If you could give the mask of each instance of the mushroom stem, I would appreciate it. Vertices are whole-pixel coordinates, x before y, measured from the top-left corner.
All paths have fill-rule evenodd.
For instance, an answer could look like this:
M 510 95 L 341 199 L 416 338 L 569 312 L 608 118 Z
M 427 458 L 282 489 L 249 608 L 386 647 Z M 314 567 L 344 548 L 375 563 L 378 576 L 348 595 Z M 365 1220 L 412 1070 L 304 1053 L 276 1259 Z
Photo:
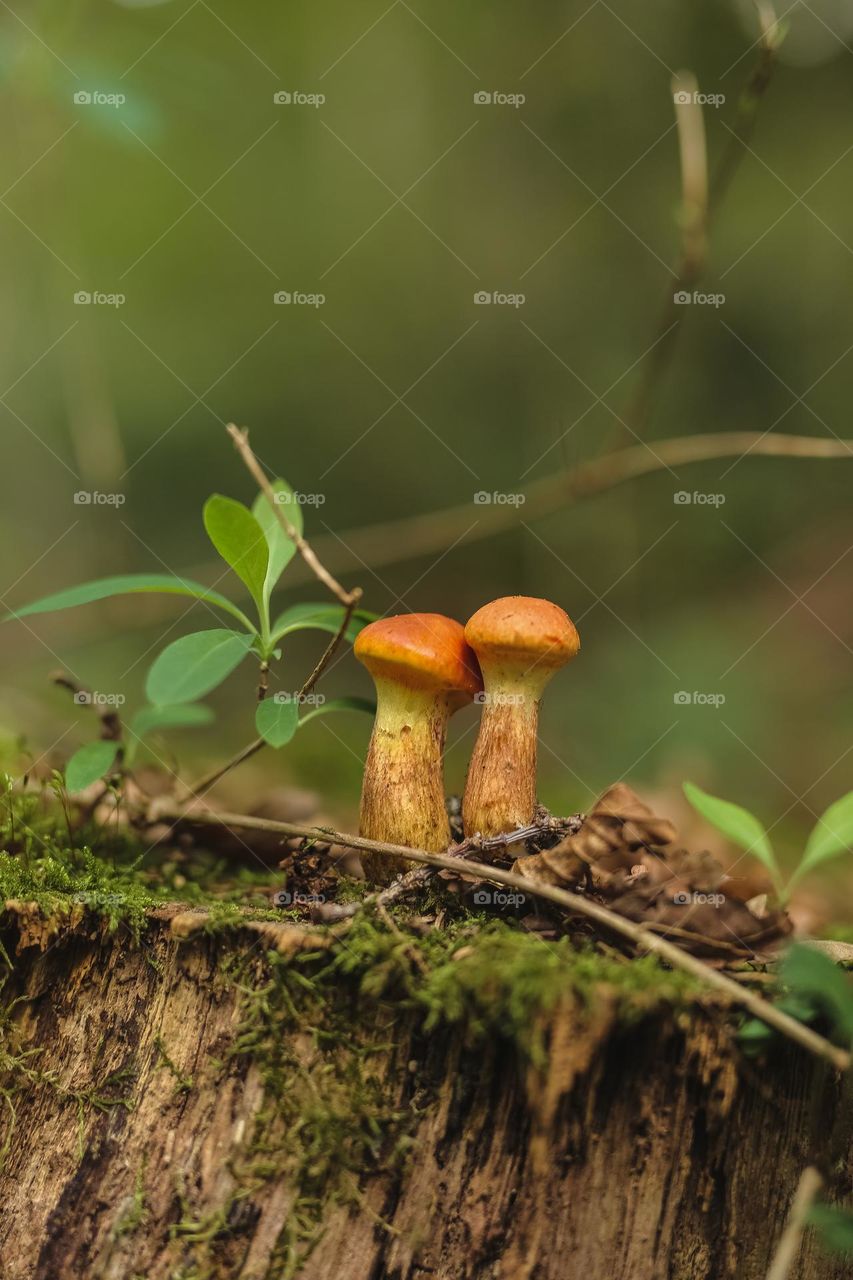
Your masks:
M 366 761 L 360 811 L 360 831 L 365 837 L 440 852 L 450 845 L 450 829 L 444 800 L 442 758 L 449 715 L 448 697 L 445 693 L 402 686 L 393 680 L 375 679 L 377 694 L 377 712 Z M 367 876 L 407 870 L 407 864 L 401 860 L 391 869 L 387 858 L 379 857 L 375 868 L 369 854 L 362 858 Z
M 531 824 L 536 806 L 537 732 L 540 697 L 551 672 L 540 679 L 532 672 L 521 673 L 491 668 L 487 664 L 483 668 L 485 691 L 481 697 L 483 708 L 481 724 L 466 783 L 463 808 L 463 823 L 466 834 L 497 835 Z
M 567 614 L 551 602 L 531 597 L 515 596 L 498 599 L 480 608 L 466 624 L 465 637 L 479 659 L 485 689 L 481 728 L 469 770 L 463 805 L 464 834 L 489 837 L 530 824 L 535 813 L 538 710 L 544 689 L 557 670 L 575 657 L 581 645 L 577 631 Z

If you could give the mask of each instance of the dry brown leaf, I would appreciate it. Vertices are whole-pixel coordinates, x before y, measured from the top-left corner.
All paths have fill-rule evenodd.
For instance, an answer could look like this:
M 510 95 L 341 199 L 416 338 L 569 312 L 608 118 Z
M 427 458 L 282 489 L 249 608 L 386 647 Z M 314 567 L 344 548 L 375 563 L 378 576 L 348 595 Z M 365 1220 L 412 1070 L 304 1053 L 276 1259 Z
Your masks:
M 625 783 L 616 783 L 599 798 L 579 831 L 551 849 L 517 859 L 513 869 L 530 880 L 572 890 L 582 887 L 599 895 L 611 909 L 696 953 L 715 958 L 746 957 L 790 932 L 790 923 L 784 912 L 767 908 L 766 902 L 754 910 L 735 893 L 727 893 L 728 880 L 716 858 L 704 851 L 689 851 L 676 846 L 677 832 L 672 823 L 656 815 Z

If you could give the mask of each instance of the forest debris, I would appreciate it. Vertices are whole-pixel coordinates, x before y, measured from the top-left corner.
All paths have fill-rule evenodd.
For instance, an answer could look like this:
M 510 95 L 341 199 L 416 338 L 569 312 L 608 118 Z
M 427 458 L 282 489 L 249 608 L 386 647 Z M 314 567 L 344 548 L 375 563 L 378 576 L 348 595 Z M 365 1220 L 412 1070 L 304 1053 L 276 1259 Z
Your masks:
M 718 861 L 708 852 L 689 851 L 676 846 L 677 832 L 671 821 L 657 816 L 625 783 L 618 783 L 605 790 L 578 832 L 565 838 L 552 849 L 518 859 L 512 869 L 532 881 L 569 889 L 584 885 L 603 897 L 611 909 L 635 922 L 678 941 L 679 945 L 700 955 L 721 959 L 746 956 L 790 933 L 791 926 L 786 913 L 769 908 L 763 894 L 746 902 L 727 890 L 729 881 Z
M 518 859 L 513 867 L 518 873 L 546 883 L 572 888 L 581 883 L 590 869 L 606 876 L 621 869 L 629 872 L 637 860 L 629 856 L 639 849 L 668 846 L 676 839 L 676 830 L 670 821 L 655 816 L 650 808 L 625 783 L 616 783 L 605 791 L 585 819 L 579 830 L 563 839 L 552 849 Z
M 331 902 L 336 898 L 339 878 L 363 879 L 364 875 L 358 855 L 355 851 L 345 846 L 320 839 L 307 839 L 303 837 L 293 837 L 284 841 L 287 852 L 277 865 L 284 871 L 287 890 L 292 899 L 300 898 L 319 903 Z M 322 820 L 316 824 L 322 827 Z

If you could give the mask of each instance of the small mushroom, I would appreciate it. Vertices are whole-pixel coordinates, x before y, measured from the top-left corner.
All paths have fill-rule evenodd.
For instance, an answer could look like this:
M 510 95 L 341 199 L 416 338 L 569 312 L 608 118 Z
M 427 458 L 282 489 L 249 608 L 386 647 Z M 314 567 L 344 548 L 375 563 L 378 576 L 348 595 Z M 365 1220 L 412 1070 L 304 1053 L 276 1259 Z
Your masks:
M 577 655 L 581 643 L 576 628 L 562 608 L 545 600 L 515 595 L 493 601 L 476 612 L 465 627 L 465 637 L 480 661 L 484 683 L 482 722 L 467 777 L 463 803 L 463 820 L 465 835 L 495 836 L 532 823 L 536 808 L 537 717 L 543 690 L 557 670 Z
M 365 766 L 360 813 L 360 834 L 368 838 L 441 853 L 449 846 L 451 835 L 445 804 L 442 759 L 449 714 L 470 702 L 483 687 L 476 658 L 467 644 L 461 624 L 440 614 L 406 614 L 377 620 L 363 629 L 354 644 L 354 654 L 372 674 L 377 692 L 377 712 Z M 377 854 L 362 853 L 361 859 L 369 879 L 386 881 L 412 864 Z

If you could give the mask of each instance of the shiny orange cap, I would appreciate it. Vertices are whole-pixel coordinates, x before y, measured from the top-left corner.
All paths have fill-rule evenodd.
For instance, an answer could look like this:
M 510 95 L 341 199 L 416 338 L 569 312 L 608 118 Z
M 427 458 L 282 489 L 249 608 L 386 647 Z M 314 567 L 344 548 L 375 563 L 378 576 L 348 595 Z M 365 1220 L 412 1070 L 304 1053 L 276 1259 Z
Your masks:
M 533 663 L 539 668 L 559 668 L 576 656 L 580 648 L 580 639 L 574 624 L 562 608 L 546 600 L 522 596 L 511 596 L 498 599 L 485 605 L 474 614 L 464 629 L 466 641 L 481 657 Z
M 444 615 L 429 613 L 414 613 L 379 619 L 365 627 L 359 634 L 354 645 L 354 655 L 376 677 L 387 679 L 412 688 L 453 692 L 453 706 L 457 707 L 472 699 L 483 687 L 478 661 L 465 639 L 465 631 L 460 623 Z

